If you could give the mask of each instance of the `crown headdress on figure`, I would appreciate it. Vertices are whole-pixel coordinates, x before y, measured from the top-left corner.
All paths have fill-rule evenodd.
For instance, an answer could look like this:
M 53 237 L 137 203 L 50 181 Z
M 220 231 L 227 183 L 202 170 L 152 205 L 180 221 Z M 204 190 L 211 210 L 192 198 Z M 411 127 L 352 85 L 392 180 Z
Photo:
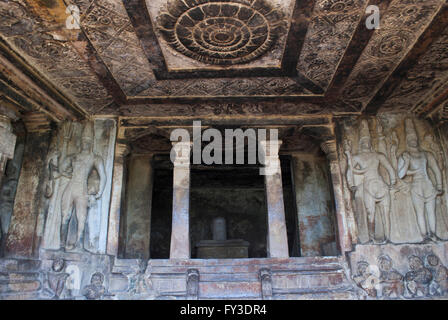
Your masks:
M 85 123 L 82 134 L 82 140 L 85 141 L 93 141 L 94 135 L 93 123 L 89 121 Z
M 406 138 L 413 137 L 418 138 L 418 136 L 412 119 L 411 118 L 407 118 L 406 120 L 405 118 L 405 128 Z
M 362 120 L 360 125 L 359 132 L 359 141 L 366 139 L 371 140 L 370 129 L 369 131 L 368 121 L 366 120 Z

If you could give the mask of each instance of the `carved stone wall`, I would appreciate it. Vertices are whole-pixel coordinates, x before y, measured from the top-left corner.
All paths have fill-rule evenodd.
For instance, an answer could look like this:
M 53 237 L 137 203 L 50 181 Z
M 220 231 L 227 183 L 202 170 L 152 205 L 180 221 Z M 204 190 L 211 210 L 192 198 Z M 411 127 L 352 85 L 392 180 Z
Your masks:
M 448 240 L 448 217 L 446 197 L 447 192 L 446 177 L 446 160 L 438 134 L 429 122 L 400 115 L 384 114 L 377 117 L 358 119 L 347 119 L 341 123 L 340 165 L 345 175 L 345 193 L 349 195 L 356 222 L 352 227 L 357 235 L 353 243 L 411 243 L 434 242 Z
M 68 122 L 61 125 L 49 151 L 45 168 L 48 172 L 48 178 L 46 182 L 45 195 L 47 199 L 45 222 L 41 247 L 45 249 L 58 250 L 64 247 L 69 250 L 87 250 L 93 253 L 105 253 L 106 249 L 108 222 L 116 130 L 116 121 L 111 119 L 99 120 L 84 123 Z
M 448 246 L 446 242 L 437 244 L 407 245 L 385 245 L 381 246 L 371 245 L 358 246 L 350 256 L 350 261 L 352 272 L 352 278 L 357 286 L 359 296 L 369 299 L 407 299 L 427 297 L 435 298 L 448 295 L 448 266 L 447 254 Z
M 7 233 L 13 211 L 15 197 L 22 163 L 23 155 L 25 144 L 25 136 L 18 136 L 15 148 L 14 157 L 13 159 L 9 160 L 6 164 L 5 174 L 1 181 L 0 192 L 0 213 L 1 233 L 3 240 Z

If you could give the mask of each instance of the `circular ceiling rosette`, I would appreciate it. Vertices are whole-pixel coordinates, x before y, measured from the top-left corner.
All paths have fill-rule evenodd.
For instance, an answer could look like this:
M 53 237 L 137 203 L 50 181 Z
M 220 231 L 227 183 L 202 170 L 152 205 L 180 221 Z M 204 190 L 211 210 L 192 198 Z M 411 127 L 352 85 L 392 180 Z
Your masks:
M 284 20 L 284 14 L 264 0 L 175 0 L 168 3 L 165 10 L 158 19 L 159 30 L 166 42 L 174 49 L 189 57 L 204 63 L 216 65 L 232 65 L 250 62 L 266 53 L 275 43 L 280 35 L 286 33 L 286 24 Z

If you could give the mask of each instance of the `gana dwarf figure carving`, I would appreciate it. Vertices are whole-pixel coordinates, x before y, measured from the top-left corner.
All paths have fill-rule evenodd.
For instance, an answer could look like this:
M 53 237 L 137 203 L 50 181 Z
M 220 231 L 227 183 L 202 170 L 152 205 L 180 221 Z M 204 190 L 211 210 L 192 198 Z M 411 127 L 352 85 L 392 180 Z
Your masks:
M 385 237 L 386 242 L 390 239 L 390 205 L 391 201 L 390 192 L 390 188 L 384 181 L 379 172 L 380 165 L 386 169 L 390 178 L 391 185 L 396 185 L 396 177 L 394 169 L 384 154 L 374 151 L 372 147 L 370 133 L 367 121 L 363 120 L 360 125 L 359 142 L 359 153 L 352 157 L 351 152 L 351 143 L 347 140 L 344 147 L 348 162 L 347 179 L 350 189 L 354 190 L 357 197 L 361 196 L 367 213 L 369 239 L 370 243 L 375 241 L 375 225 L 377 210 L 377 206 L 382 219 Z M 359 175 L 363 178 L 361 184 L 355 185 L 354 175 Z
M 91 279 L 90 284 L 85 287 L 83 291 L 83 295 L 89 300 L 95 300 L 102 299 L 106 293 L 106 289 L 103 284 L 104 282 L 104 276 L 101 272 L 97 272 L 92 275 Z
M 53 295 L 52 299 L 60 299 L 62 293 L 64 289 L 66 280 L 69 276 L 68 273 L 63 272 L 65 265 L 65 261 L 61 258 L 54 260 L 52 267 L 52 272 L 48 272 L 47 276 L 48 286 L 49 287 L 46 291 L 50 294 Z
M 418 225 L 422 236 L 425 240 L 431 239 L 435 241 L 439 239 L 436 235 L 436 196 L 443 193 L 442 182 L 442 174 L 435 158 L 430 152 L 421 151 L 419 147 L 418 138 L 412 119 L 405 119 L 406 140 L 407 150 L 400 156 L 398 164 L 398 176 L 401 179 L 407 176 L 412 176 L 411 189 L 411 195 L 412 201 L 417 218 Z M 428 167 L 434 174 L 436 182 L 435 188 L 428 174 Z
M 391 258 L 387 255 L 383 255 L 378 258 L 378 263 L 380 271 L 380 282 L 381 286 L 382 296 L 388 297 L 392 297 L 394 294 L 397 298 L 404 295 L 404 285 L 403 281 L 404 277 L 396 270 L 393 267 L 393 263 Z
M 77 154 L 68 156 L 66 160 L 68 162 L 72 172 L 70 181 L 67 185 L 63 193 L 61 201 L 62 220 L 61 229 L 61 245 L 69 250 L 76 248 L 82 248 L 81 239 L 83 235 L 89 206 L 94 200 L 88 195 L 88 179 L 91 172 L 94 168 L 97 170 L 100 180 L 98 193 L 94 195 L 94 199 L 98 199 L 102 196 L 106 183 L 106 176 L 103 161 L 101 157 L 93 153 L 92 149 L 93 145 L 93 139 L 94 135 L 92 122 L 88 122 L 85 126 L 82 135 L 81 152 Z M 73 245 L 67 244 L 67 239 L 69 224 L 72 217 L 73 209 L 76 213 L 77 223 L 77 230 L 76 243 Z
M 359 261 L 357 265 L 357 274 L 352 277 L 353 280 L 359 288 L 363 289 L 366 294 L 370 297 L 377 297 L 379 286 L 379 276 L 374 268 L 373 268 L 365 261 Z M 379 274 L 379 269 L 378 272 Z
M 422 259 L 417 256 L 413 255 L 408 258 L 410 271 L 406 273 L 405 277 L 406 287 L 409 293 L 413 297 L 417 296 L 420 294 L 424 296 L 428 296 L 429 292 L 429 285 L 433 278 L 432 274 L 430 270 L 424 266 Z
M 434 254 L 429 254 L 426 258 L 428 268 L 432 271 L 433 279 L 429 287 L 430 295 L 438 296 L 442 296 L 447 292 L 448 288 L 448 269 L 441 263 L 439 258 Z

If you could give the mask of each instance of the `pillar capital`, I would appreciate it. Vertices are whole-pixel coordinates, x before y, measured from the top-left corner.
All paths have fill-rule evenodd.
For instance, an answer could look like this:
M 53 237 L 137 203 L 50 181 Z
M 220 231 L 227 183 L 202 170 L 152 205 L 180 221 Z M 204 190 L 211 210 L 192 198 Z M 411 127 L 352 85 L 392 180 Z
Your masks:
M 281 140 L 272 141 L 268 140 L 261 140 L 260 144 L 262 152 L 261 157 L 261 161 L 264 165 L 264 168 L 262 168 L 261 173 L 263 175 L 273 175 L 280 172 L 279 150 L 281 146 L 282 142 Z
M 171 159 L 175 167 L 189 167 L 191 154 L 192 142 L 188 141 L 189 142 L 172 142 L 173 147 L 172 150 L 171 155 Z
M 335 139 L 331 139 L 333 140 L 328 140 L 321 143 L 321 145 L 320 145 L 322 150 L 327 156 L 327 157 L 331 162 L 336 161 L 338 160 L 337 147 L 337 143 Z
M 278 157 L 279 151 L 280 148 L 282 144 L 282 140 L 271 141 L 269 140 L 261 140 L 260 142 L 261 148 L 263 152 L 266 157 Z
M 115 154 L 116 158 L 123 158 L 127 156 L 130 152 L 130 148 L 128 144 L 124 142 L 121 142 L 116 144 Z

